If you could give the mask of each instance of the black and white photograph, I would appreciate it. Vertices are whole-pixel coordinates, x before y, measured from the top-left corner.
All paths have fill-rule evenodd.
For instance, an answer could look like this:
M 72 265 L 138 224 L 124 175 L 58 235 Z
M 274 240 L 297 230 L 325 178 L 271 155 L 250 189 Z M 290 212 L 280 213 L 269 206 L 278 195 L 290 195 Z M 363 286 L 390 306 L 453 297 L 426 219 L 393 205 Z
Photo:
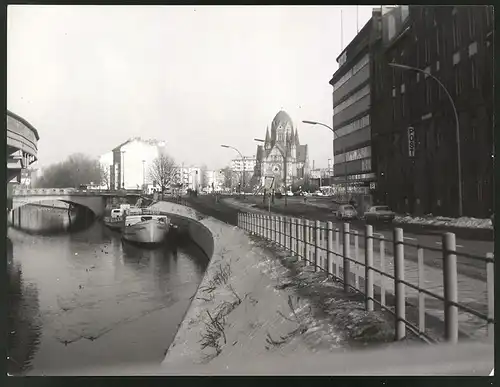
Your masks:
M 495 183 L 494 178 L 494 6 L 482 5 L 39 5 L 32 3 L 7 5 L 7 94 L 6 127 L 7 171 L 7 372 L 10 377 L 53 376 L 290 375 L 299 376 L 494 376 Z

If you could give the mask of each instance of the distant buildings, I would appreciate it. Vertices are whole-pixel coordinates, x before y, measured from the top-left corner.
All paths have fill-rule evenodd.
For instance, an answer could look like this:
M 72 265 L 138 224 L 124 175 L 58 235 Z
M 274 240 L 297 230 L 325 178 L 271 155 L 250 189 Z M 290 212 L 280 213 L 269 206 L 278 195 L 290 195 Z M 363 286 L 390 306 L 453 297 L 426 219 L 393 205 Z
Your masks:
M 493 6 L 401 6 L 389 10 L 378 17 L 379 33 L 371 38 L 372 65 L 371 102 L 372 164 L 377 174 L 378 186 L 374 193 L 377 200 L 390 204 L 397 212 L 458 216 L 458 173 L 456 123 L 453 107 L 447 94 L 435 79 L 416 71 L 390 67 L 391 62 L 411 66 L 432 74 L 446 87 L 456 107 L 459 119 L 463 204 L 463 216 L 487 217 L 492 214 L 494 197 L 493 162 L 493 86 L 494 82 L 493 61 Z
M 300 144 L 297 128 L 295 128 L 289 115 L 285 111 L 281 111 L 276 114 L 271 124 L 271 133 L 269 133 L 269 127 L 266 131 L 266 136 L 264 145 L 259 145 L 257 149 L 255 171 L 255 176 L 259 185 L 264 186 L 266 177 L 275 177 L 275 187 L 279 189 L 284 189 L 285 183 L 285 160 L 287 161 L 286 174 L 286 187 L 302 182 L 309 172 L 308 146 Z
M 199 190 L 202 182 L 201 171 L 199 167 L 181 165 L 177 167 L 177 170 L 173 184 L 176 185 L 180 185 L 184 189 Z

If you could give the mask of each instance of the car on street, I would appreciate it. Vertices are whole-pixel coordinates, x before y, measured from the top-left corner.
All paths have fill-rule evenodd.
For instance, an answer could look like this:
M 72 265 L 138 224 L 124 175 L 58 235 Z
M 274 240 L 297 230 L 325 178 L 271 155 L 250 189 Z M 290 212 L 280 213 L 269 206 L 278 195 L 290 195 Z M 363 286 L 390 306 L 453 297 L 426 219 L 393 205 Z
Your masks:
M 334 212 L 335 216 L 340 220 L 352 219 L 356 219 L 358 215 L 356 210 L 352 205 L 348 204 L 343 204 L 345 205 L 340 205 L 338 209 Z
M 391 211 L 389 207 L 385 205 L 379 205 L 370 207 L 368 211 L 364 213 L 364 217 L 367 223 L 372 222 L 380 221 L 387 222 L 392 222 L 395 217 L 395 212 Z
M 318 190 L 319 191 L 315 191 L 313 195 L 316 196 L 324 196 L 323 192 L 322 192 Z
M 293 192 L 291 191 L 289 191 L 285 194 L 288 196 L 294 196 Z

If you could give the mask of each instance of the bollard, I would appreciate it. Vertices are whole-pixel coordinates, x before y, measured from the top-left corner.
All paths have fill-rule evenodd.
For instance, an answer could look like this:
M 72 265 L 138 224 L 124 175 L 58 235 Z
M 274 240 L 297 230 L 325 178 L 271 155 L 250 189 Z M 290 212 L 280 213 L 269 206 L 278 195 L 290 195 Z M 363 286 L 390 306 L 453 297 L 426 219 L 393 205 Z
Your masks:
M 405 285 L 400 281 L 404 280 L 404 246 L 403 231 L 400 227 L 393 230 L 394 271 L 395 283 L 395 295 L 396 303 L 395 308 L 396 316 L 396 340 L 402 340 L 405 336 L 406 331 L 405 318 Z
M 418 285 L 419 289 L 423 289 L 425 289 L 424 266 L 424 250 L 420 246 L 417 250 L 417 257 L 418 279 Z M 425 293 L 419 290 L 418 301 L 418 307 L 419 323 L 418 327 L 420 333 L 425 333 Z
M 350 227 L 349 223 L 343 223 L 343 272 L 344 290 L 349 293 L 350 289 L 350 259 L 349 261 L 350 255 Z
M 489 260 L 486 263 L 487 285 L 487 297 L 488 313 L 487 315 L 489 320 L 487 328 L 488 338 L 494 343 L 494 289 L 494 264 L 493 262 L 494 256 L 492 252 L 486 254 L 486 258 Z
M 380 269 L 382 273 L 385 273 L 385 244 L 384 235 L 381 235 L 380 238 L 379 250 L 380 260 Z M 381 281 L 380 285 L 381 289 L 381 305 L 385 306 L 386 304 L 385 280 L 385 276 L 381 275 Z
M 372 269 L 373 265 L 373 227 L 370 225 L 366 225 L 365 230 L 365 289 L 366 311 L 374 311 L 374 304 L 373 299 L 374 295 L 373 286 L 373 282 L 374 274 Z
M 294 242 L 293 235 L 293 231 L 294 229 L 293 224 L 294 218 L 289 218 L 289 249 L 293 254 L 294 250 L 294 245 L 293 240 Z
M 340 280 L 340 263 L 341 261 L 340 256 L 341 252 L 340 245 L 340 232 L 339 228 L 336 228 L 335 231 L 336 246 L 335 265 L 335 277 Z
M 333 275 L 333 224 L 330 220 L 327 223 L 327 271 L 329 275 Z
M 305 218 L 303 228 L 304 244 L 305 248 L 304 249 L 304 258 L 306 262 L 306 266 L 309 266 L 310 262 L 309 261 L 309 253 L 310 249 L 309 240 L 309 220 Z
M 297 246 L 297 252 L 298 258 L 300 261 L 303 257 L 303 245 L 301 231 L 303 228 L 302 219 L 300 218 L 298 219 L 297 220 L 296 226 Z
M 320 257 L 320 241 L 321 225 L 319 220 L 316 220 L 315 223 L 315 272 L 321 271 L 320 270 L 320 264 L 321 266 Z
M 442 237 L 443 255 L 443 280 L 444 288 L 445 310 L 445 336 L 446 340 L 452 343 L 457 343 L 458 339 L 458 310 L 457 306 L 451 303 L 458 303 L 457 274 L 456 245 L 455 234 L 451 233 L 444 233 Z
M 359 243 L 358 232 L 357 230 L 353 230 L 354 238 L 354 258 L 356 262 L 360 262 L 359 255 Z M 355 281 L 354 285 L 355 289 L 360 289 L 359 282 L 359 274 L 358 270 L 359 268 L 359 264 L 355 263 L 357 264 L 354 264 L 354 277 Z

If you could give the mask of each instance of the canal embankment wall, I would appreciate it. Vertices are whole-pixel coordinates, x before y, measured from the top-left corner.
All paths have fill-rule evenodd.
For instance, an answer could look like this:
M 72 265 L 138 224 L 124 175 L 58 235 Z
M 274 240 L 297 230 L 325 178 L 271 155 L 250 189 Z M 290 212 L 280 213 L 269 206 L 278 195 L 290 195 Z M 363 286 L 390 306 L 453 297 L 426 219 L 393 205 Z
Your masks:
M 172 222 L 182 228 L 206 253 L 210 261 L 202 281 L 192 299 L 190 306 L 162 363 L 162 374 L 209 373 L 211 369 L 225 370 L 229 373 L 236 372 L 253 358 L 264 356 L 269 361 L 279 361 L 292 354 L 305 356 L 320 353 L 327 355 L 343 353 L 347 346 L 356 347 L 359 343 L 363 347 L 366 343 L 385 344 L 393 341 L 392 319 L 381 312 L 364 312 L 364 300 L 354 295 L 346 297 L 341 286 L 329 280 L 321 273 L 315 273 L 284 252 L 278 250 L 267 242 L 252 236 L 239 228 L 200 214 L 191 208 L 168 202 L 160 202 L 150 207 L 172 216 Z

